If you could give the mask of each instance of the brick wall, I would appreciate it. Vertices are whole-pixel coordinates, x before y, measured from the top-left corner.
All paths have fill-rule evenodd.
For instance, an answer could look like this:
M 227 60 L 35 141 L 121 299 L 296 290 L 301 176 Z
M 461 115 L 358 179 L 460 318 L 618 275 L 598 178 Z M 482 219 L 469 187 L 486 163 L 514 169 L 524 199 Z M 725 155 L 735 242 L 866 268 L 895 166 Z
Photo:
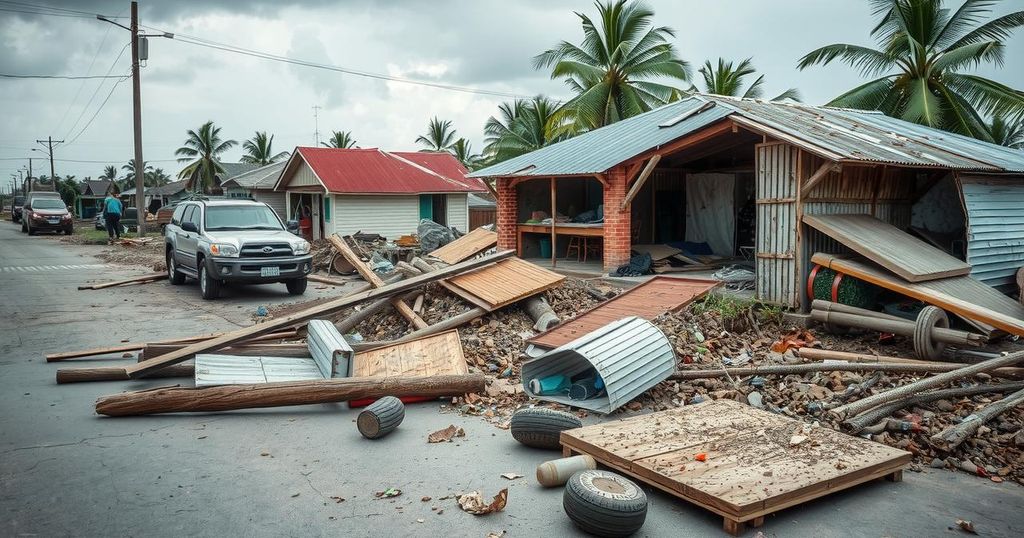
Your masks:
M 631 241 L 631 216 L 629 206 L 624 210 L 619 209 L 627 191 L 625 170 L 620 167 L 610 171 L 607 175 L 609 185 L 604 188 L 603 198 L 604 204 L 604 255 L 603 266 L 605 271 L 610 271 L 621 265 L 628 263 L 630 257 Z
M 509 186 L 511 179 L 498 179 L 496 183 L 497 199 L 497 209 L 496 224 L 498 236 L 497 245 L 499 250 L 517 249 L 517 234 L 518 206 L 516 188 Z

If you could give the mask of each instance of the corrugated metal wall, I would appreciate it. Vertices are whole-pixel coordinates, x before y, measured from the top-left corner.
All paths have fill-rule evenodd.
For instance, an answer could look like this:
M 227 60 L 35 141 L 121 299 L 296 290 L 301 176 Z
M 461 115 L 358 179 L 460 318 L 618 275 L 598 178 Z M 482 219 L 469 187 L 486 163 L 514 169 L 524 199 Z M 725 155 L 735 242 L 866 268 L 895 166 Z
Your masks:
M 455 228 L 462 232 L 467 232 L 469 227 L 468 216 L 468 196 L 465 194 L 449 194 L 447 197 L 447 226 Z
M 961 176 L 959 180 L 967 217 L 967 262 L 972 265 L 971 276 L 1006 293 L 1014 291 L 1016 287 L 1014 276 L 1017 270 L 1024 265 L 1024 176 L 1001 178 L 981 176 Z
M 309 186 L 320 186 L 320 182 L 316 177 L 309 165 L 304 162 L 300 162 L 298 168 L 293 176 L 284 187 L 286 190 L 288 187 Z
M 419 222 L 419 197 L 415 195 L 408 196 L 400 195 L 393 196 L 381 195 L 333 195 L 334 201 L 333 213 L 334 231 L 343 236 L 361 231 L 367 233 L 376 233 L 395 240 L 402 235 L 415 233 Z
M 757 193 L 756 253 L 756 291 L 759 300 L 786 306 L 798 306 L 799 296 L 796 284 L 797 208 L 796 198 L 798 194 L 797 173 L 798 149 L 780 142 L 756 145 Z

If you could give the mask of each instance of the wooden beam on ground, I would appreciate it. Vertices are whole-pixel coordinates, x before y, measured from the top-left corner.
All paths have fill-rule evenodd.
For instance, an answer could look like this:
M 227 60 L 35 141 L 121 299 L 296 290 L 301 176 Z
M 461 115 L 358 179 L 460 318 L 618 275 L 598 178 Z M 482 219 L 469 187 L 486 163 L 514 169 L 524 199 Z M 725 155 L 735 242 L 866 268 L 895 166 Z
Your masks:
M 826 161 L 804 182 L 800 193 L 801 197 L 807 197 L 812 190 L 817 187 L 819 183 L 825 179 L 830 172 L 841 172 L 841 165 L 831 161 Z
M 95 348 L 83 350 L 50 354 L 45 356 L 46 362 L 56 362 L 70 359 L 116 353 L 121 353 L 142 350 L 148 345 L 155 344 L 192 343 L 222 335 L 222 333 L 214 333 L 207 335 L 173 339 L 151 342 L 130 343 L 122 345 L 99 348 Z
M 661 154 L 655 154 L 647 163 L 621 203 L 620 209 L 624 210 L 639 193 L 648 178 L 653 172 L 661 158 Z
M 489 311 L 483 308 L 477 307 L 427 327 L 427 328 L 414 331 L 400 338 L 388 341 L 368 342 L 350 343 L 350 345 L 356 352 L 367 351 L 412 340 L 446 331 L 446 330 L 455 329 L 487 314 Z
M 837 360 L 858 363 L 877 363 L 931 365 L 941 365 L 949 367 L 963 367 L 969 364 L 963 363 L 931 361 L 889 356 L 880 356 L 815 348 L 805 347 L 795 351 L 800 358 L 816 361 Z M 995 377 L 1002 377 L 1016 379 L 1024 379 L 1024 368 L 1016 367 L 1004 367 L 988 372 Z
M 342 254 L 363 278 L 375 288 L 380 288 L 385 285 L 384 281 L 375 273 L 353 252 L 344 239 L 333 233 L 328 240 L 337 251 Z M 397 312 L 411 324 L 414 328 L 419 329 L 428 326 L 419 315 L 414 312 L 411 307 L 400 298 L 395 297 L 390 299 L 390 303 L 394 306 Z
M 484 391 L 486 377 L 482 374 L 466 374 L 423 377 L 361 378 L 340 378 L 292 382 L 220 386 L 197 389 L 191 388 L 171 387 L 124 393 L 100 397 L 96 403 L 96 413 L 109 416 L 126 416 L 184 412 L 213 412 L 242 409 L 290 406 L 339 402 L 396 395 L 430 397 L 454 396 Z
M 337 286 L 344 286 L 349 284 L 349 282 L 334 279 L 317 275 L 312 275 L 307 275 L 307 280 L 320 283 Z
M 330 314 L 359 303 L 383 297 L 387 297 L 415 289 L 423 285 L 491 264 L 497 261 L 511 257 L 514 253 L 510 250 L 484 257 L 472 259 L 434 272 L 405 280 L 379 288 L 345 296 L 279 319 L 272 319 L 266 322 L 232 331 L 216 338 L 200 342 L 153 360 L 148 360 L 126 368 L 128 374 L 133 378 L 143 377 L 147 372 L 184 361 L 188 356 L 217 350 L 303 322 Z
M 56 384 L 64 384 L 86 382 L 117 381 L 131 381 L 124 368 L 115 366 L 105 367 L 86 367 L 58 369 L 56 373 Z M 194 376 L 195 368 L 193 364 L 174 364 L 151 373 L 145 378 L 161 378 L 190 377 Z
M 166 280 L 169 277 L 165 271 L 160 273 L 155 273 L 132 278 L 95 284 L 78 286 L 77 290 L 97 290 L 111 287 L 154 282 L 162 280 Z

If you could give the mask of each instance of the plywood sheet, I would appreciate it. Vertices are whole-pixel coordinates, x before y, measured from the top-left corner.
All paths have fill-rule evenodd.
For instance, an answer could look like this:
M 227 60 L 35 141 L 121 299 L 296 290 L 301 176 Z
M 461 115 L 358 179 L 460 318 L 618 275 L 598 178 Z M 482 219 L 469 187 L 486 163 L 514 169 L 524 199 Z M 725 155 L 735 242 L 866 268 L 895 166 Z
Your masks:
M 873 216 L 864 214 L 835 214 L 831 215 L 805 215 L 802 221 L 909 282 L 921 282 L 956 276 L 968 275 L 971 266 L 939 249 Z
M 565 276 L 543 268 L 518 258 L 511 258 L 478 270 L 450 278 L 445 282 L 478 298 L 489 306 L 490 310 L 502 307 L 528 297 L 557 285 L 564 280 Z
M 682 250 L 663 244 L 652 244 L 648 245 L 632 245 L 631 250 L 638 254 L 642 254 L 646 253 L 650 255 L 653 261 L 658 261 L 669 258 L 673 256 L 682 254 Z
M 727 400 L 716 400 L 690 406 L 562 432 L 561 442 L 567 451 L 591 455 L 601 463 L 736 521 L 745 521 L 887 474 L 896 473 L 912 459 L 910 453 L 867 440 L 819 427 L 803 432 L 804 422 Z M 803 442 L 791 446 L 790 439 L 798 433 L 807 437 Z M 706 454 L 706 462 L 695 461 L 695 455 Z
M 666 277 L 659 276 L 629 290 L 604 303 L 598 305 L 574 318 L 528 340 L 531 344 L 546 348 L 556 348 L 619 319 L 630 316 L 637 316 L 650 320 L 666 312 L 676 310 L 703 296 L 722 283 L 712 280 Z
M 817 253 L 811 257 L 812 262 L 939 307 L 975 322 L 984 330 L 986 325 L 997 328 L 1012 334 L 1024 336 L 1024 306 L 995 289 L 968 276 L 961 276 L 916 283 L 906 282 L 889 274 L 884 270 L 865 261 L 843 258 L 827 254 Z
M 376 377 L 427 376 L 457 374 L 468 374 L 468 369 L 459 336 L 456 329 L 439 334 L 356 354 L 353 360 L 352 377 Z
M 458 263 L 497 245 L 497 233 L 481 228 L 477 228 L 469 233 L 433 251 L 428 255 L 450 264 Z

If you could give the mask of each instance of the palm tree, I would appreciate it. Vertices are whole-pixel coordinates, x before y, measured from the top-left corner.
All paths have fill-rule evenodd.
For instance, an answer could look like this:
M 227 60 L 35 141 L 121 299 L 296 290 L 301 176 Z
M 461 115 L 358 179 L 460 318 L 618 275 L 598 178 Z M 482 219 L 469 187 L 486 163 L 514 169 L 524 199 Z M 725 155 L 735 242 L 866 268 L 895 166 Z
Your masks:
M 464 138 L 459 138 L 449 148 L 450 152 L 469 170 L 474 170 L 481 164 L 483 160 L 481 156 L 477 154 L 473 154 L 471 144 Z
M 353 139 L 350 131 L 333 131 L 330 139 L 326 142 L 321 142 L 321 145 L 331 148 L 345 149 L 355 147 L 356 141 Z
M 74 175 L 67 175 L 62 180 L 59 176 L 55 176 L 55 188 L 66 205 L 74 207 L 81 194 L 81 186 L 80 182 L 76 180 Z
M 1017 122 L 1008 123 L 1001 117 L 995 117 L 989 125 L 989 131 L 993 139 L 994 143 L 1014 149 L 1024 149 L 1024 122 L 1017 121 Z
M 136 166 L 134 158 L 129 160 L 128 163 L 122 166 L 122 170 L 127 172 L 122 180 L 123 190 L 132 188 L 136 186 L 135 181 Z M 144 170 L 144 183 L 146 177 L 153 169 L 150 164 L 146 163 Z
M 859 69 L 862 75 L 873 79 L 834 98 L 829 105 L 863 109 L 879 110 L 890 116 L 991 141 L 992 137 L 981 115 L 1019 119 L 1024 113 L 1024 93 L 989 79 L 963 71 L 984 64 L 1003 65 L 1005 48 L 1004 41 L 1016 27 L 1024 26 L 1024 11 L 1015 12 L 982 23 L 994 2 L 985 0 L 966 0 L 954 11 L 944 8 L 942 0 L 873 0 L 874 14 L 879 21 L 871 33 L 879 45 L 879 49 L 847 44 L 832 44 L 807 53 L 798 63 L 800 70 L 816 64 L 825 65 L 837 59 Z
M 235 140 L 222 140 L 219 135 L 221 129 L 214 126 L 213 121 L 208 121 L 197 130 L 188 130 L 184 145 L 176 150 L 175 154 L 179 156 L 178 162 L 191 162 L 179 172 L 178 177 L 184 179 L 191 178 L 195 173 L 199 180 L 199 185 L 189 185 L 194 190 L 201 190 L 205 193 L 210 193 L 213 188 L 220 186 L 216 184 L 216 173 L 224 171 L 219 162 L 219 157 L 221 153 L 237 145 Z
M 552 67 L 551 79 L 563 79 L 576 96 L 564 104 L 560 113 L 572 119 L 578 131 L 597 128 L 646 111 L 670 101 L 676 93 L 673 87 L 649 80 L 653 78 L 689 81 L 691 76 L 689 64 L 678 57 L 668 38 L 674 37 L 674 31 L 667 27 L 652 27 L 653 11 L 641 3 L 618 0 L 595 4 L 599 13 L 599 28 L 587 15 L 576 12 L 582 21 L 584 39 L 579 46 L 565 41 L 535 57 L 532 62 L 536 69 Z
M 102 180 L 115 181 L 117 174 L 117 169 L 114 165 L 109 165 L 104 168 L 104 173 L 98 177 Z
M 242 146 L 246 154 L 241 157 L 240 161 L 245 163 L 256 164 L 262 166 L 272 163 L 289 155 L 289 152 L 281 152 L 274 154 L 272 150 L 273 135 L 268 136 L 266 132 L 261 132 L 257 131 L 253 138 L 245 141 Z
M 704 66 L 698 70 L 704 81 L 704 92 L 724 96 L 756 99 L 763 97 L 763 87 L 765 75 L 761 75 L 743 91 L 744 78 L 757 72 L 749 58 L 742 60 L 734 69 L 733 62 L 719 58 L 716 67 L 709 61 L 705 61 Z M 780 101 L 788 99 L 800 102 L 800 95 L 797 89 L 791 88 L 770 100 L 772 101 Z
M 440 121 L 437 117 L 433 117 L 428 124 L 428 129 L 426 135 L 421 135 L 414 141 L 425 146 L 422 151 L 447 151 L 455 142 L 456 131 L 452 127 L 452 122 L 449 120 Z
M 500 162 L 535 150 L 555 142 L 563 138 L 564 123 L 560 124 L 555 117 L 560 103 L 545 96 L 537 96 L 530 100 L 516 100 L 511 103 L 502 103 L 499 107 L 499 117 L 490 117 L 484 126 L 485 141 L 485 151 L 490 163 Z
M 152 170 L 147 170 L 145 174 L 145 185 L 148 187 L 156 187 L 166 185 L 170 182 L 170 176 L 161 168 L 156 168 Z

